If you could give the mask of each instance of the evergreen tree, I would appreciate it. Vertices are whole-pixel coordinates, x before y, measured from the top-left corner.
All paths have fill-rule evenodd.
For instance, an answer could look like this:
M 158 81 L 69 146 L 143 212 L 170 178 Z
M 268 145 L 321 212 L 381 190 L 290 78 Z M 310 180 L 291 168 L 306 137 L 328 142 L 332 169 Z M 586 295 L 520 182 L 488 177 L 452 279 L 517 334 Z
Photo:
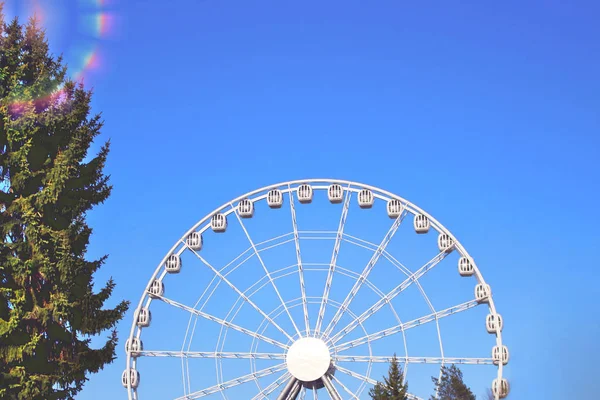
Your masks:
M 404 379 L 404 374 L 398 362 L 396 355 L 394 355 L 391 361 L 387 377 L 384 377 L 384 382 L 378 382 L 369 392 L 370 397 L 375 400 L 406 400 L 408 393 L 408 383 L 403 383 Z
M 437 396 L 432 396 L 430 400 L 475 400 L 476 397 L 463 381 L 463 375 L 461 370 L 453 364 L 449 367 L 443 366 L 442 371 L 441 380 L 438 381 L 438 377 L 432 377 L 437 394 Z
M 379 382 L 370 390 L 369 394 L 372 399 L 377 400 L 385 400 L 389 399 L 388 393 L 387 393 L 385 385 L 381 382 Z
M 91 92 L 67 79 L 62 59 L 51 57 L 44 33 L 33 18 L 24 26 L 16 19 L 6 24 L 0 3 L 0 398 L 33 400 L 72 399 L 80 392 L 89 375 L 98 371 L 114 360 L 117 339 L 114 327 L 128 309 L 128 302 L 122 302 L 112 309 L 103 309 L 115 286 L 111 278 L 99 291 L 94 290 L 93 274 L 104 264 L 106 257 L 91 261 L 84 259 L 92 229 L 86 224 L 86 212 L 109 197 L 111 187 L 103 171 L 110 145 L 106 142 L 97 154 L 86 161 L 90 146 L 102 127 L 100 115 L 90 115 Z M 97 349 L 91 348 L 90 337 L 112 330 L 103 346 Z

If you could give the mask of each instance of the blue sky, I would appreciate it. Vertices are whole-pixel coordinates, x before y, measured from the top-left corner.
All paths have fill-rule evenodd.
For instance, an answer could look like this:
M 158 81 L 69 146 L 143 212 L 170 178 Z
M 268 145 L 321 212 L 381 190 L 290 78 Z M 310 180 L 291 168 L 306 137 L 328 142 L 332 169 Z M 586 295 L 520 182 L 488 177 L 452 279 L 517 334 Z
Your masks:
M 252 189 L 285 180 L 318 177 L 346 179 L 375 185 L 407 198 L 435 216 L 458 237 L 480 265 L 505 321 L 504 335 L 511 352 L 512 399 L 590 398 L 599 369 L 598 270 L 597 262 L 600 131 L 600 57 L 598 5 L 591 2 L 451 2 L 437 3 L 380 1 L 369 3 L 357 1 L 251 2 L 181 0 L 177 2 L 111 0 L 106 7 L 116 15 L 113 35 L 98 41 L 103 66 L 87 78 L 95 90 L 94 108 L 105 117 L 103 139 L 111 139 L 112 149 L 107 169 L 115 188 L 112 197 L 88 216 L 94 231 L 89 256 L 111 255 L 97 281 L 113 276 L 118 284 L 112 300 L 129 299 L 136 304 L 154 268 L 175 241 L 194 223 L 217 206 Z M 79 399 L 126 396 L 120 382 L 124 359 L 121 346 L 118 360 L 90 380 Z M 79 62 L 76 49 L 91 41 L 78 24 L 47 26 L 54 52 L 65 54 L 70 65 Z M 62 0 L 47 6 L 67 20 L 79 20 L 82 2 Z M 124 338 L 132 317 L 131 312 L 118 328 Z

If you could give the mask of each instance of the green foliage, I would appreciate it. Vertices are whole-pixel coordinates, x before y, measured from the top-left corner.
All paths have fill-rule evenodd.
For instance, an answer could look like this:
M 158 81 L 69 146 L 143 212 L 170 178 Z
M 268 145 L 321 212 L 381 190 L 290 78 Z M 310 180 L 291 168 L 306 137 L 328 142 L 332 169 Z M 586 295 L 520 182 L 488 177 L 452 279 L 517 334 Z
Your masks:
M 408 392 L 408 383 L 403 383 L 404 379 L 404 375 L 402 370 L 395 355 L 394 355 L 391 361 L 387 377 L 384 377 L 384 382 L 378 382 L 369 392 L 370 397 L 375 400 L 406 400 Z
M 431 400 L 476 400 L 475 396 L 463 381 L 462 371 L 454 365 L 449 366 L 451 367 L 442 366 L 442 371 L 441 380 L 438 381 L 438 377 L 432 377 L 437 395 L 431 397 Z
M 128 309 L 128 302 L 122 302 L 112 309 L 103 309 L 115 286 L 111 278 L 98 292 L 94 290 L 93 274 L 105 263 L 105 257 L 90 262 L 84 258 L 92 231 L 85 221 L 87 211 L 106 200 L 112 190 L 103 171 L 110 144 L 104 144 L 97 155 L 86 162 L 90 146 L 102 127 L 100 115 L 90 116 L 91 92 L 66 79 L 66 70 L 60 58 L 56 59 L 50 55 L 44 33 L 33 19 L 23 26 L 16 19 L 9 23 L 5 22 L 0 3 L 0 399 L 73 399 L 82 388 L 90 373 L 95 373 L 114 360 L 117 339 L 114 327 Z M 90 348 L 90 337 L 112 329 L 102 348 Z

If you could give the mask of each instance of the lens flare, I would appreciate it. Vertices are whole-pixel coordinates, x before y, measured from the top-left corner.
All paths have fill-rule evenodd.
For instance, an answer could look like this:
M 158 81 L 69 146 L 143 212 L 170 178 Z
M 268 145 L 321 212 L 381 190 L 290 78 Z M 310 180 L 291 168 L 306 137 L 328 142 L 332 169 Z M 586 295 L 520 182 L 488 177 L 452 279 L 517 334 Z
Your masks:
M 114 19 L 113 14 L 103 9 L 106 5 L 106 1 L 102 0 L 85 1 L 85 8 L 87 12 L 83 13 L 82 24 L 83 28 L 91 37 L 95 38 L 94 43 L 86 47 L 86 49 L 79 52 L 80 56 L 77 64 L 78 68 L 73 72 L 73 76 L 76 80 L 83 79 L 88 72 L 95 71 L 101 66 L 100 47 L 98 42 L 106 38 L 111 33 Z
M 57 52 L 65 54 L 65 59 L 68 66 L 68 73 L 71 79 L 81 82 L 85 80 L 91 73 L 99 71 L 103 64 L 101 55 L 103 42 L 113 33 L 115 15 L 107 10 L 108 3 L 112 5 L 116 1 L 98 0 L 73 0 L 66 6 L 55 0 L 15 0 L 13 4 L 8 0 L 5 9 L 7 21 L 16 16 L 22 21 L 34 16 L 39 25 L 47 31 L 50 36 L 54 36 L 60 33 L 63 41 L 68 42 L 65 48 L 59 48 Z M 16 96 L 15 100 L 10 102 L 9 108 L 17 113 L 25 112 L 29 107 L 40 107 L 56 96 L 61 97 L 62 85 L 46 96 L 39 96 L 33 99 L 27 95 Z
M 46 21 L 47 20 L 45 11 L 41 6 L 40 2 L 37 0 L 33 0 L 31 7 L 32 11 L 32 16 L 34 16 L 37 20 L 40 25 L 44 25 Z

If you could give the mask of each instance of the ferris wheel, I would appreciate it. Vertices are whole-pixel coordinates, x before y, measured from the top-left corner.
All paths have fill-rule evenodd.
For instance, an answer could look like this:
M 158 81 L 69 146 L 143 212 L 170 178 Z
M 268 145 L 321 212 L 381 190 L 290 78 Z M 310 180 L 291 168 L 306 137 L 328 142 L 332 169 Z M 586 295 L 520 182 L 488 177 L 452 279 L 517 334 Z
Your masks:
M 376 187 L 343 180 L 311 179 L 280 183 L 255 190 L 224 204 L 194 224 L 166 254 L 150 278 L 136 308 L 126 345 L 126 367 L 121 378 L 130 400 L 157 398 L 194 399 L 367 399 L 369 388 L 380 380 L 394 356 L 401 365 L 413 400 L 427 397 L 422 377 L 434 368 L 435 376 L 441 376 L 441 367 L 457 363 L 473 369 L 472 376 L 486 380 L 496 399 L 507 397 L 510 388 L 502 370 L 510 355 L 502 340 L 503 319 L 496 309 L 491 290 L 474 261 L 457 239 L 429 214 L 407 200 Z M 446 323 L 456 319 L 454 327 Z

